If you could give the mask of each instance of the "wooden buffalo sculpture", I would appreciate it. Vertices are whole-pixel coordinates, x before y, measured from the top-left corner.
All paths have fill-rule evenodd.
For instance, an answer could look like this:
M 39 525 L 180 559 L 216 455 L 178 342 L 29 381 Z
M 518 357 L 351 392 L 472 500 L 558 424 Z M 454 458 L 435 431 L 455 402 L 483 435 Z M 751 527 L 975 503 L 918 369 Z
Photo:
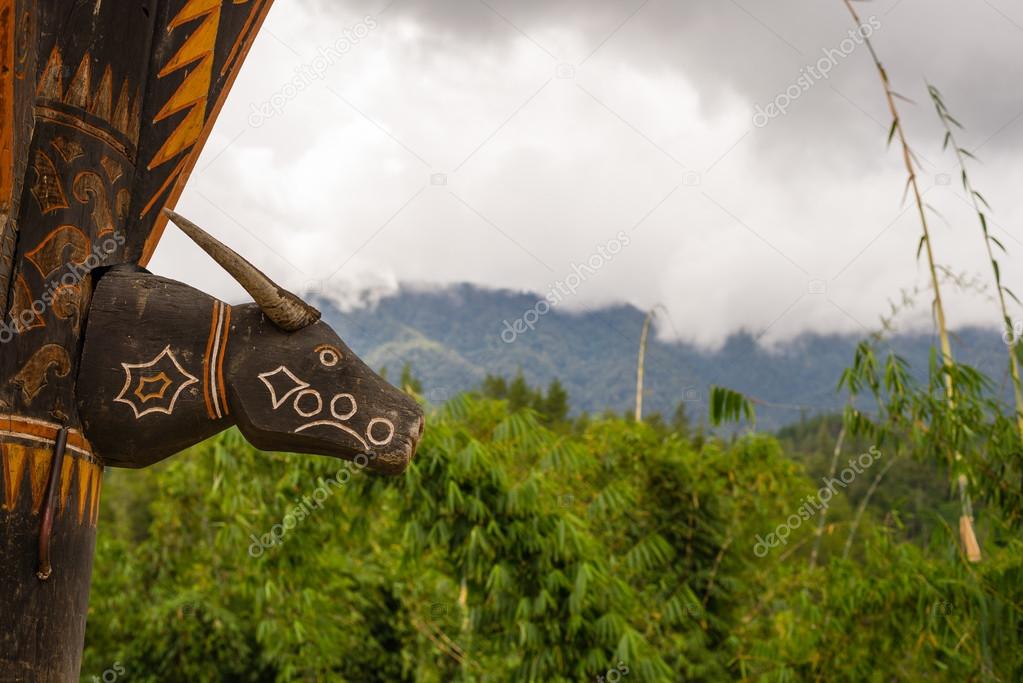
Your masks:
M 178 225 L 239 281 L 258 303 L 232 307 L 186 285 L 132 269 L 114 269 L 100 278 L 92 301 L 78 381 L 78 402 L 85 435 L 106 465 L 134 468 L 151 465 L 235 424 L 253 445 L 264 450 L 314 453 L 351 459 L 370 453 L 369 468 L 389 475 L 404 471 L 413 456 L 424 426 L 422 409 L 407 394 L 392 387 L 351 352 L 332 329 L 319 320 L 319 312 L 277 286 L 242 258 L 182 217 L 168 211 Z
M 0 681 L 78 681 L 104 467 L 144 468 L 235 424 L 258 448 L 366 459 L 378 473 L 399 473 L 408 465 L 424 427 L 420 407 L 368 369 L 306 303 L 278 287 L 238 255 L 169 209 L 176 203 L 273 0 L 0 0 Z M 170 218 L 250 293 L 255 303 L 233 307 L 187 286 L 149 273 L 145 268 Z

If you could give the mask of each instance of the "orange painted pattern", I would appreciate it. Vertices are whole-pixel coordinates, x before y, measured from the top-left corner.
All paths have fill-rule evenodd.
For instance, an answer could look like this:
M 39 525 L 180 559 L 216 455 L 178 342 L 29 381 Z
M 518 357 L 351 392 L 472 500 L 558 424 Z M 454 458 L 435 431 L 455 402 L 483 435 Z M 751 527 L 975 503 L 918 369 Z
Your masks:
M 212 80 L 212 68 L 221 12 L 219 0 L 190 0 L 168 26 L 172 30 L 203 17 L 201 22 L 171 59 L 163 67 L 156 77 L 162 78 L 197 63 L 185 77 L 182 83 L 154 119 L 154 124 L 187 108 L 191 109 L 147 166 L 151 170 L 176 157 L 199 140 L 205 120 L 207 100 Z
M 41 514 L 53 461 L 53 446 L 59 426 L 39 420 L 10 416 L 0 416 L 0 511 L 11 512 L 15 511 L 23 496 L 30 496 L 32 513 L 37 516 Z M 77 430 L 70 430 L 68 440 L 68 446 L 58 483 L 57 515 L 73 514 L 78 523 L 94 527 L 98 524 L 99 506 L 103 466 L 92 456 L 89 444 Z M 77 497 L 73 505 L 71 499 L 74 493 Z
M 240 65 L 244 60 L 274 0 L 252 0 L 250 13 L 230 52 L 221 73 L 227 79 L 212 106 L 207 102 L 208 92 L 201 102 L 204 113 L 201 128 L 195 138 L 179 150 L 189 149 L 188 153 L 183 156 L 166 181 L 148 201 L 140 216 L 144 216 L 157 204 L 173 208 L 185 186 L 225 101 L 240 70 Z M 213 12 L 212 6 L 221 4 L 212 0 L 188 0 L 183 8 L 168 27 L 168 31 Z M 153 228 L 145 243 L 138 265 L 145 267 L 152 257 L 166 227 L 167 217 L 161 213 L 156 216 Z M 178 138 L 172 146 L 169 139 L 153 159 L 158 160 L 193 134 L 191 117 L 195 114 L 190 114 L 181 125 L 186 130 L 177 130 L 171 135 L 171 139 Z M 190 98 L 182 91 L 186 83 L 171 98 L 179 104 Z M 197 42 L 184 57 L 201 58 Z M 245 4 L 250 0 L 234 0 L 234 4 Z M 174 55 L 170 63 L 179 62 L 178 55 Z M 207 28 L 208 16 L 200 28 Z M 195 85 L 189 85 L 189 92 L 194 93 Z M 193 111 L 200 108 L 197 102 Z M 179 53 L 184 51 L 184 45 Z
M 219 302 L 215 302 L 212 308 L 212 317 L 211 326 L 203 362 L 203 389 L 204 399 L 208 417 L 215 420 L 216 415 L 214 411 L 211 397 L 212 393 L 215 389 L 210 380 L 210 365 L 212 361 L 211 357 L 214 343 L 219 315 Z
M 230 413 L 227 401 L 227 396 L 223 367 L 230 334 L 232 308 L 225 304 L 226 312 L 223 333 L 219 356 L 216 361 L 217 383 L 217 388 L 219 392 L 220 404 L 225 416 Z

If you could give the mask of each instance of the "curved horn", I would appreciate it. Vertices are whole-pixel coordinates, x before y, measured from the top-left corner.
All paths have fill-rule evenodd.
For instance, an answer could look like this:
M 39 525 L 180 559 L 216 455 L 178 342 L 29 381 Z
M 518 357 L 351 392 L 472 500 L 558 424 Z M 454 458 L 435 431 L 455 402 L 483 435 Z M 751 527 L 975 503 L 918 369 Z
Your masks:
M 321 316 L 320 312 L 295 295 L 281 288 L 245 259 L 194 224 L 180 215 L 169 209 L 164 209 L 165 215 L 236 280 L 253 298 L 267 317 L 278 327 L 287 332 L 293 332 L 304 328 L 318 321 Z

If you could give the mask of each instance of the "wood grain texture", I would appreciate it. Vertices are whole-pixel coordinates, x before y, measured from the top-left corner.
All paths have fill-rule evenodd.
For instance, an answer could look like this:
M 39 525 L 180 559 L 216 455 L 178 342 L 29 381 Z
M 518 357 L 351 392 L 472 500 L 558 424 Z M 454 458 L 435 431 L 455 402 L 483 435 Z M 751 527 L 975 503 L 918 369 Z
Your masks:
M 309 453 L 352 459 L 361 454 L 372 454 L 368 468 L 383 474 L 403 473 L 413 457 L 424 427 L 423 411 L 411 397 L 389 384 L 362 361 L 327 324 L 319 321 L 296 333 L 281 332 L 254 304 L 234 308 L 231 345 L 228 349 L 225 369 L 234 419 L 247 439 L 261 450 Z
M 190 287 L 139 270 L 154 249 L 166 219 L 162 212 L 181 192 L 272 0 L 141 0 L 132 3 L 53 0 L 0 0 L 0 326 L 0 616 L 0 681 L 75 681 L 81 658 L 103 466 L 147 467 L 236 423 L 256 447 L 353 459 L 367 453 L 370 469 L 394 474 L 407 468 L 425 427 L 421 407 L 366 366 L 317 315 L 286 326 L 268 302 L 232 307 Z M 50 551 L 54 572 L 47 582 L 36 579 L 43 508 L 55 511 Z M 68 458 L 55 466 L 52 451 L 58 429 L 69 429 Z M 43 503 L 49 490 L 55 507 Z
M 188 286 L 144 272 L 118 268 L 105 275 L 96 289 L 88 323 L 78 384 L 83 430 L 107 465 L 134 468 L 149 466 L 236 423 L 254 446 L 266 450 L 319 454 L 349 459 L 371 453 L 370 469 L 395 474 L 408 467 L 423 429 L 423 412 L 415 401 L 382 379 L 355 355 L 328 325 L 318 322 L 290 334 L 279 329 L 254 304 L 230 307 Z
M 33 109 L 38 30 L 35 0 L 0 0 L 0 322 L 7 316 L 14 263 L 14 253 L 18 232 L 18 216 L 28 161 L 28 150 L 34 127 Z
M 60 682 L 76 680 L 84 636 L 103 467 L 90 453 L 89 444 L 79 432 L 72 432 L 58 483 L 51 551 L 54 573 L 46 583 L 36 580 L 42 499 L 52 464 L 52 449 L 58 428 L 56 424 L 0 414 L 0 615 L 6 617 L 0 631 L 0 682 Z
M 155 0 L 88 2 L 61 0 L 0 0 L 0 413 L 26 420 L 81 428 L 76 387 L 93 290 L 99 274 L 109 266 L 135 263 L 156 245 L 160 210 L 178 197 L 271 0 Z M 59 512 L 52 541 L 54 577 L 43 584 L 35 578 L 39 531 L 40 475 L 47 470 L 46 449 L 1 433 L 2 472 L 22 467 L 25 478 L 0 485 L 0 490 L 17 496 L 0 505 L 0 616 L 0 681 L 77 681 L 84 630 L 101 475 L 99 466 L 82 468 L 69 459 L 61 470 Z M 195 421 L 177 425 L 192 438 L 201 438 L 212 427 L 203 394 L 193 398 L 190 385 L 179 396 L 179 407 L 202 409 Z M 164 388 L 158 372 L 137 392 L 126 393 L 125 400 L 158 401 Z M 208 336 L 204 331 L 194 352 L 201 367 Z M 209 396 L 227 402 L 222 381 L 218 393 Z M 174 366 L 159 368 L 173 380 Z M 125 436 L 115 430 L 108 440 Z
M 96 453 L 111 467 L 144 468 L 175 454 L 229 427 L 232 423 L 226 412 L 219 418 L 211 415 L 206 401 L 216 393 L 217 364 L 207 362 L 207 348 L 214 355 L 211 340 L 221 319 L 213 315 L 224 304 L 184 284 L 149 274 L 114 271 L 101 280 L 93 300 L 83 348 L 83 361 L 79 376 L 79 412 Z

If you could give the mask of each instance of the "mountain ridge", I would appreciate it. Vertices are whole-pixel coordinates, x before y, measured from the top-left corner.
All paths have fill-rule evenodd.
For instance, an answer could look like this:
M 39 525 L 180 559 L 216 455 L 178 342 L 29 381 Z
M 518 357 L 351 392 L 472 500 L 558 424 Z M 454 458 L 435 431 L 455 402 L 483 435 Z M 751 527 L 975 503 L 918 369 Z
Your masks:
M 317 293 L 309 296 L 352 349 L 376 369 L 387 369 L 393 381 L 407 362 L 423 384 L 427 399 L 436 404 L 477 386 L 487 374 L 511 376 L 521 371 L 531 385 L 545 385 L 556 378 L 567 388 L 574 410 L 590 412 L 630 410 L 634 402 L 636 357 L 644 312 L 626 303 L 583 311 L 550 310 L 536 317 L 531 329 L 514 324 L 537 305 L 537 294 L 462 284 L 421 289 L 405 286 L 362 305 L 344 307 Z M 860 335 L 807 333 L 767 348 L 746 330 L 730 335 L 716 351 L 681 341 L 665 341 L 651 336 L 647 352 L 644 403 L 647 413 L 670 414 L 683 399 L 691 416 L 705 417 L 709 385 L 727 386 L 764 402 L 757 412 L 763 427 L 776 428 L 799 419 L 801 415 L 841 410 L 844 398 L 835 391 L 840 373 L 852 360 Z M 966 327 L 955 332 L 957 359 L 986 373 L 1001 386 L 1006 372 L 1006 349 L 997 331 Z M 929 333 L 902 333 L 885 342 L 919 371 L 925 370 L 934 335 Z M 508 325 L 524 331 L 510 334 Z

